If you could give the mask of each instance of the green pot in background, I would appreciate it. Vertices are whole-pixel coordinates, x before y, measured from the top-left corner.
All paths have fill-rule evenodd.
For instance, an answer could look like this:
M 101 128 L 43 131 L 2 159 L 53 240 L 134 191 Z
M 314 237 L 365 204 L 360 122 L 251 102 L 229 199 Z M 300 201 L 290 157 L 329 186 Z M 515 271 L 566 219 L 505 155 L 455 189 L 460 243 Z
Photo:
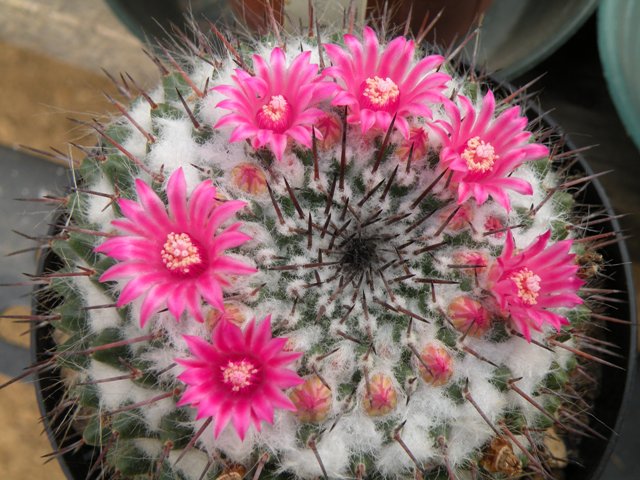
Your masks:
M 601 61 L 611 97 L 619 115 L 628 133 L 640 150 L 640 30 L 638 26 L 640 22 L 640 3 L 636 0 L 603 0 L 598 11 L 598 41 Z

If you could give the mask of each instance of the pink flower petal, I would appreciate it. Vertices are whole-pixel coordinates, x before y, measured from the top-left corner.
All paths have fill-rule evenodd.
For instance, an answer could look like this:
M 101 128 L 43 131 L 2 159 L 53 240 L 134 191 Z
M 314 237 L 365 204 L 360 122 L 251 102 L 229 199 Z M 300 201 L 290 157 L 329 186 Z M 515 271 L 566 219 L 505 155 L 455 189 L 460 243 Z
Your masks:
M 205 238 L 211 238 L 215 232 L 219 229 L 221 225 L 233 216 L 240 210 L 246 206 L 246 202 L 238 200 L 229 200 L 216 207 L 207 220 L 202 222 L 206 224 L 205 233 Z
M 234 410 L 234 414 L 232 417 L 232 422 L 235 429 L 240 439 L 240 440 L 244 440 L 247 431 L 250 425 L 251 415 L 250 405 L 248 401 L 240 401 L 235 405 Z
M 149 274 L 140 276 L 128 282 L 122 290 L 117 302 L 117 306 L 121 307 L 130 303 L 142 295 L 156 284 L 160 282 L 165 278 L 164 275 L 156 273 Z
M 269 142 L 272 148 L 272 150 L 277 160 L 281 160 L 287 145 L 287 139 L 285 135 L 279 134 L 273 134 Z
M 251 406 L 253 412 L 258 420 L 265 421 L 268 423 L 273 424 L 274 418 L 274 407 L 270 402 L 266 401 L 260 401 L 260 399 L 256 399 L 256 400 Z M 258 423 L 257 428 L 260 424 Z
M 170 177 L 167 186 L 167 193 L 169 210 L 172 220 L 178 225 L 186 227 L 187 223 L 186 187 L 186 182 L 183 170 L 180 166 Z
M 220 256 L 215 259 L 212 264 L 216 271 L 222 273 L 232 275 L 252 274 L 258 272 L 255 268 L 248 265 L 239 260 L 235 259 L 225 256 Z
M 186 307 L 185 292 L 186 286 L 179 285 L 167 296 L 167 306 L 170 312 L 176 320 L 179 320 Z
M 223 295 L 220 283 L 216 277 L 203 275 L 198 278 L 196 282 L 197 287 L 200 294 L 208 303 L 216 308 L 220 311 L 224 311 Z
M 215 237 L 215 243 L 214 248 L 212 251 L 212 255 L 217 256 L 225 250 L 237 247 L 245 243 L 251 239 L 251 237 L 241 232 L 235 231 L 225 231 Z
M 153 267 L 145 262 L 126 262 L 122 263 L 117 263 L 105 271 L 100 278 L 100 282 L 105 282 L 125 278 L 138 276 L 142 274 L 147 274 Z
M 151 288 L 148 292 L 142 304 L 140 316 L 140 323 L 143 328 L 150 317 L 162 309 L 166 305 L 167 297 L 173 287 L 171 284 L 159 284 Z
M 165 206 L 155 192 L 145 183 L 141 179 L 136 179 L 135 184 L 138 197 L 147 215 L 155 219 L 156 222 L 164 224 L 168 224 L 169 220 L 167 216 Z
M 230 408 L 225 408 L 219 412 L 218 417 L 217 415 L 215 419 L 214 438 L 218 438 L 223 429 L 226 427 L 232 417 L 233 410 Z
M 376 121 L 376 113 L 368 109 L 361 109 L 360 112 L 360 116 L 361 130 L 363 134 L 370 130 L 374 125 Z

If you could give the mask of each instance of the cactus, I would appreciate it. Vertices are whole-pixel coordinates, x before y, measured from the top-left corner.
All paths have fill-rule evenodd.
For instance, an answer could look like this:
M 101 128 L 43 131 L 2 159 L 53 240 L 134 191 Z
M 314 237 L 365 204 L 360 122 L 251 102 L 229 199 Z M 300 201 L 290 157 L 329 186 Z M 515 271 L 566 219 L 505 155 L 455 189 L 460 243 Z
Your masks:
M 57 346 L 42 366 L 64 368 L 66 396 L 76 404 L 70 433 L 79 432 L 79 443 L 96 447 L 95 468 L 123 478 L 402 478 L 506 478 L 547 473 L 546 432 L 590 431 L 575 409 L 585 409 L 574 397 L 587 361 L 591 316 L 588 286 L 595 274 L 583 265 L 601 237 L 577 238 L 589 226 L 576 209 L 570 189 L 590 178 L 569 178 L 550 142 L 553 136 L 529 126 L 513 95 L 495 92 L 448 60 L 400 36 L 387 42 L 366 26 L 361 34 L 286 38 L 286 51 L 277 35 L 239 48 L 216 30 L 227 50 L 217 55 L 201 34 L 198 45 L 187 43 L 179 61 L 168 52 L 155 60 L 163 74 L 161 85 L 149 94 L 128 83 L 119 86 L 139 94 L 118 118 L 105 125 L 94 122 L 99 141 L 75 171 L 76 184 L 65 200 L 58 233 L 49 241 L 62 266 L 39 277 L 54 308 L 37 319 L 55 326 Z

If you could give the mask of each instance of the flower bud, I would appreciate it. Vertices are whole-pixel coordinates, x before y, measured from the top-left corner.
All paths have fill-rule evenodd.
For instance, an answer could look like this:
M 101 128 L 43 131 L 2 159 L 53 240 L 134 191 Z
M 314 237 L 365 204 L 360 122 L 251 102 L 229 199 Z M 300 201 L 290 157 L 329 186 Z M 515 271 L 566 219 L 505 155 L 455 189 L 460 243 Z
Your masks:
M 372 376 L 366 384 L 366 388 L 363 395 L 363 407 L 365 411 L 369 416 L 374 417 L 382 416 L 387 414 L 394 410 L 397 404 L 397 394 L 390 377 L 381 373 Z
M 331 113 L 325 113 L 317 122 L 315 126 L 317 139 L 320 146 L 325 149 L 328 149 L 332 147 L 340 141 L 342 133 L 342 122 L 337 116 Z M 318 139 L 322 136 L 322 140 Z
M 220 311 L 216 309 L 211 309 L 208 314 L 206 320 L 208 328 L 214 328 L 221 320 L 229 321 L 240 327 L 249 319 L 253 316 L 250 308 L 244 304 L 239 302 L 224 302 L 224 311 Z
M 481 337 L 487 331 L 490 326 L 491 320 L 488 311 L 478 302 L 467 296 L 458 296 L 449 304 L 447 312 L 450 319 L 457 330 L 465 334 L 475 337 Z
M 460 250 L 455 253 L 453 257 L 454 262 L 456 265 L 471 266 L 477 266 L 477 268 L 485 267 L 488 265 L 487 256 L 483 253 L 479 251 L 471 250 Z M 462 272 L 473 273 L 473 267 L 468 269 L 461 269 L 464 271 Z
M 452 231 L 459 231 L 468 228 L 473 218 L 473 210 L 466 205 L 454 206 L 451 207 L 443 209 L 441 213 L 439 213 L 439 222 L 447 224 L 447 230 Z M 451 216 L 452 212 L 454 216 Z
M 491 215 L 486 218 L 484 225 L 485 232 L 491 232 L 503 229 L 505 226 L 503 221 L 498 216 Z M 500 238 L 504 237 L 505 233 L 504 231 L 499 231 L 491 235 L 496 238 Z
M 332 392 L 322 381 L 316 374 L 306 378 L 304 383 L 294 388 L 289 396 L 296 408 L 296 414 L 301 422 L 310 423 L 319 423 L 326 419 L 331 411 L 332 403 Z
M 420 354 L 418 364 L 418 368 L 421 376 L 424 381 L 435 386 L 440 386 L 446 384 L 453 373 L 453 361 L 447 350 L 443 347 L 434 343 L 426 345 Z
M 409 154 L 413 145 L 412 163 L 422 159 L 426 156 L 429 146 L 428 134 L 424 127 L 416 126 L 418 127 L 410 127 L 409 138 L 401 140 L 395 152 L 398 157 L 403 161 L 408 161 Z
M 266 177 L 263 171 L 259 166 L 249 163 L 242 163 L 235 166 L 231 171 L 231 181 L 233 185 L 242 191 L 252 195 L 263 195 L 267 190 L 267 186 Z

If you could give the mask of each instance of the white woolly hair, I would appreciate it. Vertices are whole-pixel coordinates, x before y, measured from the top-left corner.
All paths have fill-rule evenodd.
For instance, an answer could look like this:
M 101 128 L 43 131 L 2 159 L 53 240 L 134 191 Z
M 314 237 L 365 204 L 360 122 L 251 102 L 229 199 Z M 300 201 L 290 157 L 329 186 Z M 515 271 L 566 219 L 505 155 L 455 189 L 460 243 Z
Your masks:
M 95 306 L 108 305 L 113 303 L 113 299 L 100 289 L 96 288 L 90 279 L 85 276 L 77 276 L 71 278 L 71 282 L 78 293 L 85 303 L 85 306 Z M 97 334 L 107 328 L 118 328 L 123 322 L 122 318 L 115 308 L 96 308 L 88 317 L 88 324 L 91 332 Z
M 184 172 L 188 191 L 192 190 L 201 180 L 197 170 L 189 165 L 200 163 L 200 147 L 191 135 L 193 125 L 187 117 L 179 119 L 158 117 L 154 120 L 159 132 L 158 136 L 146 158 L 149 166 L 155 171 L 165 171 L 167 178 L 178 168 L 182 167 Z
M 89 195 L 83 203 L 79 206 L 83 211 L 88 221 L 94 224 L 102 231 L 108 232 L 112 230 L 111 221 L 115 219 L 114 210 L 111 205 L 113 200 L 109 197 L 98 195 Z M 102 193 L 106 195 L 115 195 L 113 184 L 101 172 L 97 181 L 92 185 L 91 190 Z
M 344 436 L 341 432 L 334 430 L 324 434 L 317 442 L 316 447 L 318 455 L 322 460 L 323 465 L 329 478 L 349 478 L 349 451 L 346 444 Z M 289 450 L 283 450 L 280 468 L 284 471 L 290 471 L 295 473 L 299 477 L 305 479 L 310 479 L 319 477 L 323 475 L 322 469 L 313 450 L 305 446 L 301 448 L 293 448 Z
M 129 403 L 137 403 L 147 401 L 165 392 L 139 387 L 132 380 L 123 380 L 100 383 L 95 383 L 100 393 L 101 408 L 110 411 L 115 410 Z M 175 402 L 169 398 L 161 400 L 153 402 L 145 406 L 142 410 L 146 424 L 151 431 L 157 431 L 160 425 L 160 419 L 175 410 Z M 94 380 L 103 380 L 122 375 L 122 371 L 92 359 L 90 365 L 87 370 L 87 374 Z

